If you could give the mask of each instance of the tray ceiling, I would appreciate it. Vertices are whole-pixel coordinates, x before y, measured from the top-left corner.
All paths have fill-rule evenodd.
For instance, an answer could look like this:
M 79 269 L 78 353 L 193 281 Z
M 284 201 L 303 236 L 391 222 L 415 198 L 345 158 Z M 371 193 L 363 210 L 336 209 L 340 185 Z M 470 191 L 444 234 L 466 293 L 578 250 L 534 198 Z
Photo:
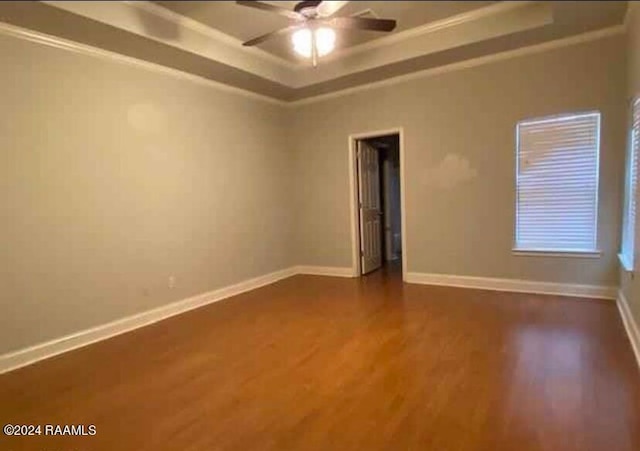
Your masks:
M 9 1 L 0 4 L 0 30 L 26 30 L 23 35 L 36 32 L 43 43 L 52 36 L 157 64 L 282 101 L 295 101 L 400 76 L 597 31 L 621 32 L 628 4 L 623 1 L 492 2 L 448 1 L 401 1 L 349 2 L 338 15 L 364 14 L 396 19 L 399 25 L 393 33 L 349 32 L 338 31 L 337 51 L 321 59 L 317 68 L 293 55 L 287 38 L 266 42 L 258 48 L 242 47 L 243 41 L 286 25 L 287 21 L 275 15 L 237 5 L 233 2 L 173 1 L 72 1 L 53 1 L 31 2 Z M 269 2 L 293 9 L 295 2 Z
M 242 41 L 246 41 L 256 36 L 287 26 L 288 22 L 286 18 L 258 10 L 238 6 L 233 2 L 177 1 L 158 1 L 154 3 L 234 37 Z M 350 16 L 358 14 L 367 17 L 389 18 L 397 20 L 398 25 L 393 34 L 451 17 L 466 12 L 478 9 L 496 2 L 483 1 L 351 1 L 339 11 L 339 16 Z M 364 31 L 339 30 L 337 48 L 344 49 L 387 36 L 389 34 Z M 293 52 L 287 36 L 265 42 L 259 47 L 274 55 L 294 62 L 301 62 L 300 58 Z M 297 2 L 285 1 L 266 2 L 292 10 Z

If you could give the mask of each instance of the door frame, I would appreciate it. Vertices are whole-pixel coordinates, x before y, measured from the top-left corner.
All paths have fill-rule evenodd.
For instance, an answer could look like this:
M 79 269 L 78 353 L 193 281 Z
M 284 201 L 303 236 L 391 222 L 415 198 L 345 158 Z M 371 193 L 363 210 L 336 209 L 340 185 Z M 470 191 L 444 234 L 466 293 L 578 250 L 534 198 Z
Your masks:
M 405 166 L 404 131 L 403 126 L 384 130 L 372 131 L 350 134 L 348 138 L 349 164 L 350 194 L 351 228 L 352 260 L 352 271 L 354 277 L 360 277 L 361 273 L 359 217 L 357 179 L 358 180 L 356 155 L 357 141 L 367 139 L 396 134 L 399 135 L 400 182 L 401 200 L 401 235 L 402 263 L 402 279 L 406 282 L 407 266 L 407 245 L 406 222 L 406 206 Z

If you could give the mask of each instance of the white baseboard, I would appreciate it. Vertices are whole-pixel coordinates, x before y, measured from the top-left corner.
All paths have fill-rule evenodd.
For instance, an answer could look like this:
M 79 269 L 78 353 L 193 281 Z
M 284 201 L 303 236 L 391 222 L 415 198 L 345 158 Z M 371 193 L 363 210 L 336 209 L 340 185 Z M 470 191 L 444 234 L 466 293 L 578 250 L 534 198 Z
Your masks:
M 297 274 L 312 275 L 332 276 L 337 277 L 354 277 L 354 273 L 353 268 L 349 267 L 331 267 L 309 266 L 296 266 L 295 269 Z
M 633 349 L 638 364 L 640 367 L 640 329 L 632 314 L 626 298 L 621 290 L 618 291 L 617 305 L 625 328 Z
M 533 281 L 527 280 L 492 278 L 452 275 L 419 273 L 411 272 L 406 274 L 406 282 L 418 284 L 436 285 L 502 291 L 557 295 L 577 297 L 594 298 L 615 300 L 617 291 L 615 287 L 569 284 Z
M 30 347 L 9 353 L 0 355 L 0 374 L 49 358 L 62 353 L 66 352 L 131 331 L 176 315 L 276 282 L 296 274 L 296 268 L 288 268 L 241 282 L 236 284 L 185 299 L 134 315 Z
M 347 267 L 295 266 L 182 300 L 56 339 L 10 353 L 0 355 L 0 374 L 100 341 L 131 331 L 176 315 L 270 284 L 297 274 L 343 277 L 354 277 L 353 268 Z M 576 296 L 593 298 L 616 299 L 616 289 L 608 287 L 563 284 L 517 280 L 416 273 L 407 273 L 405 281 L 412 283 L 485 289 L 501 291 L 508 291 Z M 637 326 L 630 314 L 626 302 L 619 300 L 618 304 L 637 356 L 640 348 L 640 334 Z

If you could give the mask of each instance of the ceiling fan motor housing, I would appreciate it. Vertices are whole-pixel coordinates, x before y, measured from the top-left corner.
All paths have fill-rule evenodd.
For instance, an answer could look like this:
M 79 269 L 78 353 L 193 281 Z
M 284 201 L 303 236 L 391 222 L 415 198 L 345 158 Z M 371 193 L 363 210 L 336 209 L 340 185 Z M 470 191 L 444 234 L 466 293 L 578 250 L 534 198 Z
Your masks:
M 294 11 L 299 13 L 308 18 L 315 17 L 317 13 L 316 9 L 322 1 L 309 1 L 302 1 L 296 4 L 294 8 Z

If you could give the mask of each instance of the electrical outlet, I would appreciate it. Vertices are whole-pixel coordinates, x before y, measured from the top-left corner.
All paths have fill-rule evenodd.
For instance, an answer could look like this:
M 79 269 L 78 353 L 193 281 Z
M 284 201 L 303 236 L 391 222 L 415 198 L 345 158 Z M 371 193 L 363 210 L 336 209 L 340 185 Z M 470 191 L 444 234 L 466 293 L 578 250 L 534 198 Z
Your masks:
M 168 279 L 168 287 L 171 289 L 175 288 L 176 284 L 176 277 L 172 275 Z

